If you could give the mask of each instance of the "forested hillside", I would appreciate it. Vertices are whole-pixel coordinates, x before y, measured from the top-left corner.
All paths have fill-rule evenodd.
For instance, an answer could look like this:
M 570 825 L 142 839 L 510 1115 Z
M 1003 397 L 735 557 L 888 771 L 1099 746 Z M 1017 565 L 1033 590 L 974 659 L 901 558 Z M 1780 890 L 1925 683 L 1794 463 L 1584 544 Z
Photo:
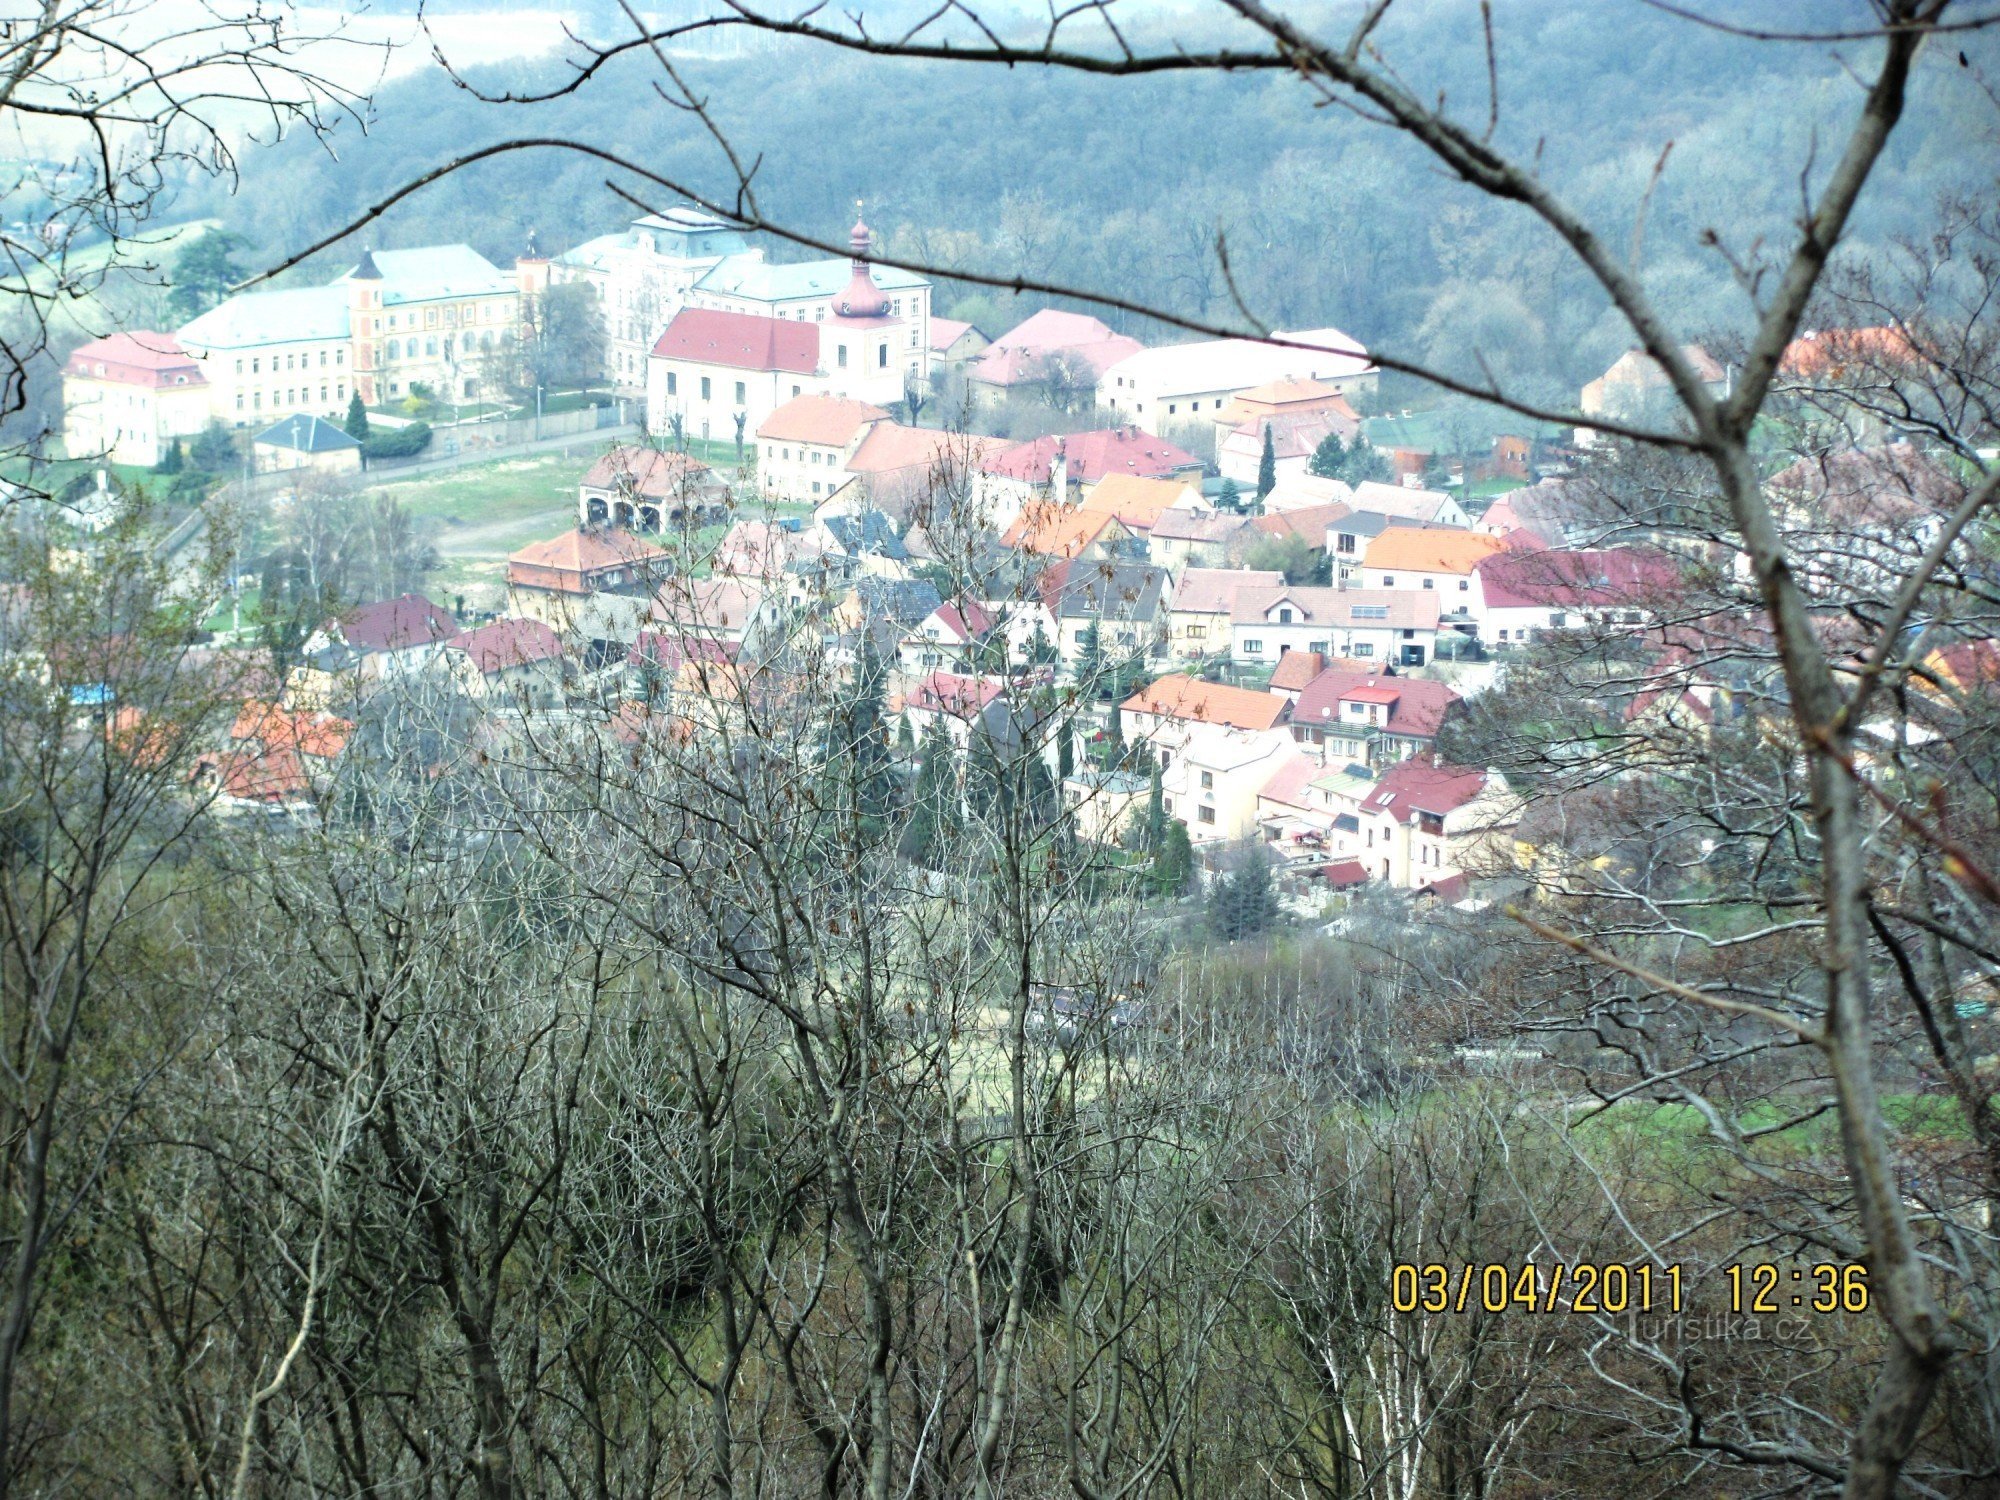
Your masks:
M 1343 110 L 1311 110 L 1296 80 L 1267 73 L 1094 80 L 1073 74 L 874 59 L 760 38 L 768 50 L 740 61 L 686 60 L 723 128 L 756 171 L 766 208 L 808 232 L 839 238 L 859 197 L 895 251 L 970 269 L 1029 273 L 1116 292 L 1181 313 L 1238 318 L 1213 250 L 1220 230 L 1249 309 L 1272 326 L 1335 324 L 1434 361 L 1471 369 L 1478 349 L 1502 377 L 1571 393 L 1628 341 L 1547 234 L 1448 181 L 1408 143 L 1392 143 Z M 1852 114 L 1860 92 L 1826 48 L 1750 47 L 1636 4 L 1619 4 L 1620 25 L 1581 9 L 1502 4 L 1494 28 L 1503 146 L 1533 156 L 1623 249 L 1663 152 L 1669 153 L 1645 216 L 1641 263 L 1664 305 L 1692 332 L 1711 335 L 1742 323 L 1745 299 L 1701 234 L 1712 227 L 1744 258 L 1796 216 L 1800 175 L 1825 169 L 1814 148 Z M 626 59 L 549 104 L 492 105 L 438 75 L 390 88 L 376 102 L 374 132 L 335 140 L 338 159 L 304 138 L 250 155 L 241 196 L 197 206 L 226 215 L 270 262 L 312 241 L 436 163 L 480 144 L 530 135 L 591 143 L 707 193 L 729 194 L 728 167 L 697 121 L 655 94 L 651 59 Z M 609 190 L 603 162 L 548 149 L 489 161 L 406 201 L 361 238 L 397 245 L 463 239 L 505 264 L 534 227 L 556 249 L 620 225 L 632 211 Z M 1967 152 L 1989 38 L 1925 54 L 1909 120 L 1862 203 L 1854 247 L 1879 247 L 1929 215 L 1939 193 L 1972 186 L 1980 152 Z M 1487 114 L 1486 52 L 1476 6 L 1441 4 L 1391 16 L 1378 41 L 1397 68 L 1477 121 Z M 939 310 L 1004 326 L 1029 309 L 993 293 L 960 289 Z M 552 61 L 505 76 L 475 75 L 481 92 L 549 86 L 567 75 Z

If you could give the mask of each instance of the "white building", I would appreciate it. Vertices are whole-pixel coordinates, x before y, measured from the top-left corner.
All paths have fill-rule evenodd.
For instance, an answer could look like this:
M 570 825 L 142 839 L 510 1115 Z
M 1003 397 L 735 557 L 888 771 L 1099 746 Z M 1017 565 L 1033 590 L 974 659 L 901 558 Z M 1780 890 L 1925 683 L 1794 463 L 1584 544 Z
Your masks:
M 150 467 L 171 449 L 172 441 L 201 433 L 209 420 L 210 392 L 201 364 L 168 335 L 119 333 L 82 345 L 71 356 L 64 370 L 65 440 L 69 457 L 83 459 L 105 458 L 115 463 Z
M 1289 651 L 1304 651 L 1405 667 L 1423 666 L 1435 652 L 1440 600 L 1435 592 L 1416 590 L 1379 590 L 1371 592 L 1285 585 L 1275 588 L 1238 590 L 1231 604 L 1231 659 L 1242 665 L 1277 662 Z
M 1108 367 L 1099 379 L 1098 402 L 1118 417 L 1162 436 L 1196 422 L 1211 425 L 1231 397 L 1280 380 L 1313 379 L 1348 397 L 1374 390 L 1379 371 L 1358 343 L 1338 329 L 1324 328 L 1273 335 L 1286 345 L 1244 339 L 1204 341 L 1142 350 Z
M 777 501 L 817 505 L 849 479 L 847 464 L 876 424 L 888 421 L 891 415 L 881 407 L 864 402 L 814 393 L 802 395 L 783 403 L 757 426 L 759 480 L 766 494 Z

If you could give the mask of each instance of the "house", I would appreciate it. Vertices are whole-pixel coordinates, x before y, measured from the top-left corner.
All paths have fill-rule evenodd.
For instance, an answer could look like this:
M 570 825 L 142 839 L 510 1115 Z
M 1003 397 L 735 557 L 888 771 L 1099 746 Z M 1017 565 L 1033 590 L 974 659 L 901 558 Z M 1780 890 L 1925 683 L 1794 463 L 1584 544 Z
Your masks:
M 597 460 L 579 483 L 578 520 L 581 527 L 609 525 L 624 530 L 650 533 L 715 524 L 726 513 L 729 489 L 710 467 L 687 453 L 631 444 L 617 444 Z
M 1192 843 L 1230 842 L 1250 837 L 1256 832 L 1259 794 L 1279 765 L 1295 754 L 1281 728 L 1247 730 L 1225 725 L 1202 723 L 1189 726 L 1175 754 L 1156 746 L 1162 759 L 1163 812 L 1186 825 Z
M 823 568 L 846 579 L 866 574 L 889 578 L 907 578 L 910 556 L 893 522 L 880 510 L 868 509 L 845 513 L 829 514 L 815 519 L 808 531 L 808 541 Z
M 546 706 L 559 702 L 563 678 L 563 645 L 556 632 L 540 619 L 504 618 L 460 633 L 447 644 L 442 660 L 468 697 L 485 700 L 502 699 L 526 706 Z
M 818 546 L 797 520 L 741 520 L 736 521 L 717 545 L 710 563 L 713 573 L 772 581 L 818 561 Z
M 1051 499 L 1060 505 L 1070 505 L 1073 488 L 1082 496 L 1112 473 L 1200 484 L 1202 465 L 1193 455 L 1140 429 L 1130 426 L 1038 438 L 981 457 L 980 470 L 991 479 L 996 492 L 1011 489 L 1017 507 L 1031 498 Z
M 1289 476 L 1281 474 L 1276 487 L 1264 497 L 1262 504 L 1266 515 L 1303 509 L 1321 509 L 1336 504 L 1353 507 L 1353 488 L 1343 481 L 1317 476 L 1305 472 Z
M 80 345 L 71 355 L 64 368 L 62 391 L 66 453 L 73 459 L 101 458 L 114 463 L 151 467 L 171 450 L 174 440 L 194 437 L 205 429 L 211 416 L 208 384 L 201 362 L 168 333 L 118 333 Z
M 727 440 L 747 430 L 754 434 L 783 403 L 808 393 L 831 393 L 822 371 L 820 326 L 749 314 L 689 308 L 678 313 L 656 340 L 648 360 L 647 399 L 648 426 L 652 432 L 676 432 L 708 440 Z
M 243 703 L 229 732 L 230 745 L 226 753 L 198 757 L 193 772 L 196 784 L 213 787 L 217 803 L 225 809 L 284 807 L 304 810 L 326 795 L 333 783 L 337 761 L 356 728 L 351 721 L 326 712 L 284 708 L 258 699 Z
M 1283 573 L 1276 570 L 1189 567 L 1178 575 L 1168 616 L 1168 650 L 1175 658 L 1188 661 L 1227 654 L 1231 640 L 1231 624 L 1236 596 L 1240 590 L 1281 588 L 1284 583 Z
M 1234 598 L 1231 619 L 1231 656 L 1239 664 L 1277 663 L 1289 650 L 1305 650 L 1404 667 L 1423 666 L 1434 654 L 1439 616 L 1438 596 L 1422 590 L 1385 590 L 1369 593 L 1334 588 L 1281 585 L 1276 587 L 1240 590 Z
M 1353 486 L 1349 502 L 1355 510 L 1378 512 L 1394 520 L 1434 526 L 1465 528 L 1470 526 L 1471 518 L 1457 499 L 1447 493 L 1406 484 L 1389 484 L 1378 481 L 1365 481 Z
M 1657 616 L 1663 603 L 1676 594 L 1681 571 L 1669 555 L 1631 547 L 1574 551 L 1519 547 L 1491 554 L 1475 565 L 1466 607 L 1477 626 L 1481 641 L 1504 648 L 1524 644 L 1544 632 L 1619 625 L 1637 627 Z
M 1093 316 L 1051 309 L 1038 311 L 993 341 L 967 367 L 968 393 L 976 403 L 994 404 L 1018 390 L 1047 390 L 1083 405 L 1105 369 L 1144 348 L 1138 340 L 1118 334 Z
M 1217 472 L 1249 490 L 1260 484 L 1267 436 L 1272 457 L 1273 479 L 1278 483 L 1310 477 L 1309 468 L 1313 457 L 1328 436 L 1339 436 L 1345 443 L 1359 427 L 1358 418 L 1327 412 L 1312 412 L 1295 415 L 1253 418 L 1229 429 L 1217 437 Z
M 1294 739 L 1318 765 L 1358 764 L 1378 768 L 1430 751 L 1446 717 L 1461 700 L 1458 694 L 1441 683 L 1342 667 L 1320 671 L 1300 691 L 1291 708 L 1290 721 Z
M 591 643 L 592 657 L 601 658 L 615 645 L 629 645 L 648 616 L 654 592 L 675 567 L 669 551 L 622 530 L 580 526 L 547 541 L 530 544 L 511 555 L 507 567 L 508 601 L 512 614 L 541 621 L 562 636 Z
M 1183 426 L 1210 426 L 1232 398 L 1280 380 L 1317 380 L 1348 399 L 1374 391 L 1379 371 L 1358 343 L 1336 328 L 1321 328 L 1272 335 L 1278 342 L 1244 339 L 1209 340 L 1141 350 L 1108 367 L 1098 379 L 1098 405 L 1152 433 L 1170 435 Z
M 362 467 L 361 444 L 336 424 L 318 416 L 301 414 L 286 418 L 256 435 L 253 442 L 253 463 L 257 473 L 277 473 L 307 470 L 329 474 L 358 473 Z
M 1210 682 L 1183 674 L 1168 674 L 1128 697 L 1119 707 L 1122 734 L 1128 743 L 1146 742 L 1166 767 L 1183 751 L 1191 735 L 1201 727 L 1222 727 L 1253 736 L 1269 736 L 1280 745 L 1290 738 L 1282 730 L 1288 705 L 1275 695 Z
M 989 714 L 1003 703 L 1005 686 L 996 680 L 937 671 L 919 680 L 902 699 L 901 713 L 915 743 L 922 745 L 934 728 L 939 726 L 961 754 L 968 748 L 975 728 L 985 726 Z
M 909 632 L 898 649 L 898 664 L 905 673 L 914 675 L 961 668 L 970 665 L 974 655 L 996 627 L 996 618 L 976 601 L 946 601 L 930 612 Z
M 1580 393 L 1578 410 L 1585 415 L 1623 422 L 1641 422 L 1673 402 L 1672 384 L 1665 370 L 1649 355 L 1635 348 L 1621 355 L 1599 378 L 1586 384 Z M 1727 395 L 1731 378 L 1723 365 L 1698 344 L 1686 344 L 1679 351 L 1711 395 Z M 1579 426 L 1575 435 L 1578 447 L 1589 447 L 1599 439 L 1595 429 Z
M 1037 584 L 1052 624 L 1052 637 L 1060 663 L 1073 669 L 1084 656 L 1093 629 L 1103 658 L 1111 662 L 1152 655 L 1165 638 L 1172 590 L 1170 577 L 1160 568 L 1136 562 L 1078 561 L 1057 564 L 1044 571 Z
M 1497 497 L 1475 521 L 1473 530 L 1507 539 L 1519 536 L 1538 546 L 1556 547 L 1568 540 L 1571 527 L 1585 520 L 1583 503 L 1574 480 L 1547 479 Z
M 1499 538 L 1468 531 L 1393 524 L 1371 539 L 1362 557 L 1358 587 L 1367 590 L 1421 590 L 1446 596 L 1440 608 L 1451 612 L 1468 607 L 1473 570 L 1480 560 L 1508 549 L 1508 544 Z
M 657 634 L 703 640 L 726 642 L 739 647 L 753 641 L 759 631 L 776 619 L 780 601 L 757 580 L 738 577 L 689 578 L 673 576 L 659 583 L 651 601 L 649 619 Z
M 686 719 L 700 717 L 697 704 L 735 701 L 740 697 L 741 680 L 738 672 L 739 642 L 706 635 L 686 635 L 673 630 L 641 629 L 625 657 L 629 699 Z
M 1909 442 L 1843 448 L 1797 461 L 1771 477 L 1764 486 L 1794 571 L 1808 592 L 1843 597 L 1857 589 L 1893 591 L 1965 495 L 1965 484 Z M 1749 579 L 1748 555 L 1739 552 L 1735 561 L 1739 578 Z
M 876 425 L 890 421 L 890 412 L 867 402 L 814 393 L 797 396 L 780 405 L 756 427 L 759 481 L 766 494 L 776 501 L 814 505 L 846 481 L 846 464 Z
M 387 681 L 415 677 L 430 668 L 459 630 L 452 616 L 421 595 L 406 594 L 358 606 L 323 624 L 302 643 L 300 660 L 286 680 L 285 697 L 287 707 L 310 710 L 348 702 Z
M 1279 511 L 1256 518 L 1252 524 L 1256 535 L 1281 540 L 1294 537 L 1305 542 L 1316 552 L 1325 552 L 1330 527 L 1351 514 L 1351 507 L 1335 501 L 1328 504 Z
M 1261 836 L 1279 857 L 1289 862 L 1304 859 L 1313 863 L 1323 862 L 1332 832 L 1333 814 L 1314 799 L 1310 783 L 1324 771 L 1321 764 L 1295 750 L 1278 758 L 1274 768 L 1257 794 L 1255 820 Z
M 972 323 L 932 316 L 929 327 L 929 344 L 933 367 L 962 367 L 990 345 L 990 338 Z
M 1430 756 L 1415 756 L 1386 770 L 1360 805 L 1362 844 L 1360 856 L 1370 875 L 1398 888 L 1420 892 L 1463 884 L 1463 877 L 1494 872 L 1511 861 L 1511 834 L 1518 821 L 1518 805 L 1498 773 L 1442 764 Z
M 1325 546 L 1332 559 L 1334 582 L 1341 587 L 1359 587 L 1364 559 L 1369 545 L 1384 532 L 1392 528 L 1424 528 L 1428 523 L 1395 520 L 1379 512 L 1354 510 L 1329 522 L 1326 529 Z
M 1146 537 L 1149 560 L 1179 575 L 1185 569 L 1221 569 L 1238 560 L 1249 548 L 1253 534 L 1250 517 L 1246 515 L 1169 509 L 1155 523 Z
M 1065 779 L 1061 793 L 1077 836 L 1087 842 L 1111 846 L 1142 816 L 1150 795 L 1150 779 L 1124 770 L 1082 770 Z
M 1199 486 L 1184 479 L 1155 479 L 1132 474 L 1108 474 L 1092 486 L 1080 509 L 1114 516 L 1132 537 L 1143 541 L 1167 514 L 1207 514 L 1213 512 Z
M 1076 506 L 1063 506 L 1051 500 L 1031 499 L 1001 537 L 1001 544 L 1027 554 L 1067 561 L 1107 562 L 1140 550 L 1128 529 L 1113 515 Z
M 999 439 L 943 430 L 908 427 L 886 420 L 870 427 L 840 472 L 847 483 L 821 504 L 821 511 L 870 505 L 890 515 L 906 532 L 913 527 L 936 529 L 945 517 L 966 529 L 1004 529 L 1017 515 L 1021 495 L 995 495 L 979 465 L 1008 445 Z
M 1340 421 L 1343 444 L 1349 441 L 1359 430 L 1359 418 L 1347 398 L 1331 385 L 1312 379 L 1280 379 L 1246 390 L 1227 401 L 1215 420 L 1217 438 L 1247 423 L 1293 419 L 1310 416 L 1332 416 Z

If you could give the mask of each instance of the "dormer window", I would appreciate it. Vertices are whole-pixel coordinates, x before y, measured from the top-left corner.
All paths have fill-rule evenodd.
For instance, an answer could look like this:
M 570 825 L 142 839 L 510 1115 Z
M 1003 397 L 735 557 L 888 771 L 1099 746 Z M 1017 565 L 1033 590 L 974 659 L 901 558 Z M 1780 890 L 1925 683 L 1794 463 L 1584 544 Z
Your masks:
M 1279 623 L 1284 624 L 1288 624 L 1293 623 L 1294 617 L 1294 611 L 1288 607 L 1284 607 L 1279 609 Z

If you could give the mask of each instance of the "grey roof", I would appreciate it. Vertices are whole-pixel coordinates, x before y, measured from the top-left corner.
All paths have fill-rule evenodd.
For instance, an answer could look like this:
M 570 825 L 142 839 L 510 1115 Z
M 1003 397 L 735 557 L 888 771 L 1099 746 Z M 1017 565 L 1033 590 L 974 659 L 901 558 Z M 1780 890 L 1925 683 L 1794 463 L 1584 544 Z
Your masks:
M 843 552 L 850 557 L 873 555 L 895 561 L 905 561 L 909 555 L 893 524 L 880 511 L 870 510 L 857 514 L 828 517 L 821 523 Z
M 372 249 L 364 248 L 360 262 L 349 274 L 350 280 L 382 280 L 381 273 L 373 257 Z
M 696 291 L 746 298 L 753 301 L 774 302 L 831 296 L 845 288 L 852 276 L 851 262 L 842 258 L 777 265 L 763 261 L 754 251 L 727 256 L 696 283 Z M 913 289 L 930 285 L 925 278 L 885 266 L 871 265 L 871 273 L 877 286 L 890 291 Z
M 1128 563 L 1083 563 L 1075 564 L 1062 585 L 1056 614 L 1061 618 L 1107 618 L 1131 620 L 1150 620 L 1158 613 L 1167 576 L 1165 569 L 1149 565 Z
M 367 262 L 380 270 L 383 305 L 515 292 L 518 288 L 514 277 L 496 267 L 466 244 L 371 252 Z M 356 277 L 363 267 L 358 266 L 341 277 L 338 285 Z
M 359 448 L 361 444 L 337 425 L 311 414 L 296 414 L 280 421 L 256 436 L 255 444 L 309 453 L 320 453 Z
M 864 576 L 856 581 L 854 587 L 867 617 L 893 620 L 905 626 L 917 625 L 943 602 L 934 585 L 922 580 L 898 580 Z
M 348 293 L 343 285 L 243 293 L 231 297 L 182 326 L 177 335 L 183 346 L 195 349 L 234 349 L 281 342 L 345 339 L 349 333 Z
M 747 241 L 742 231 L 700 211 L 678 206 L 662 215 L 646 215 L 634 220 L 628 229 L 594 237 L 556 257 L 557 264 L 584 269 L 604 270 L 614 256 L 637 249 L 641 233 L 651 233 L 664 258 L 697 261 L 744 253 Z

